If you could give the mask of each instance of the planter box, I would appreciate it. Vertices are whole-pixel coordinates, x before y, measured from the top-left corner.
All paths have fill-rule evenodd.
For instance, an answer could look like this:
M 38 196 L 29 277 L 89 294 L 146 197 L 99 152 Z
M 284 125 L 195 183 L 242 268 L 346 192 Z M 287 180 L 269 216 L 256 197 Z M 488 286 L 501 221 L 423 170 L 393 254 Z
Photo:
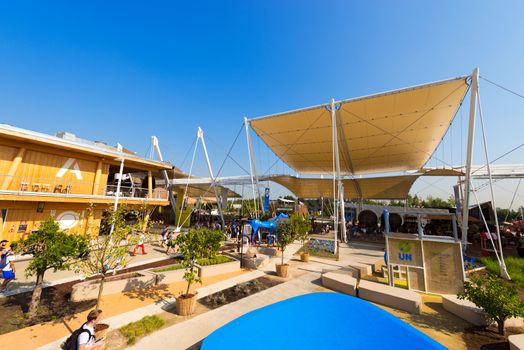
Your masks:
M 263 267 L 267 265 L 270 261 L 269 256 L 263 254 L 259 254 L 258 253 L 257 258 L 251 257 L 246 257 L 244 256 L 242 260 L 242 264 L 245 268 L 254 269 L 258 269 Z
M 199 269 L 199 277 L 202 278 L 224 274 L 239 271 L 241 267 L 240 266 L 240 261 L 233 259 L 233 261 L 228 262 L 220 264 L 204 266 L 196 265 Z
M 117 276 L 107 277 L 103 287 L 102 295 L 106 295 L 113 294 L 151 287 L 157 285 L 157 275 L 148 271 L 144 271 L 140 272 L 134 272 Z M 71 301 L 75 302 L 96 299 L 98 295 L 99 287 L 99 279 L 97 280 L 85 281 L 72 286 Z
M 183 268 L 175 270 L 158 272 L 153 271 L 154 269 L 148 271 L 157 275 L 157 284 L 169 284 L 184 281 L 183 276 L 185 272 L 185 268 Z M 173 266 L 175 265 L 172 265 L 163 267 L 164 268 L 170 268 L 168 267 Z

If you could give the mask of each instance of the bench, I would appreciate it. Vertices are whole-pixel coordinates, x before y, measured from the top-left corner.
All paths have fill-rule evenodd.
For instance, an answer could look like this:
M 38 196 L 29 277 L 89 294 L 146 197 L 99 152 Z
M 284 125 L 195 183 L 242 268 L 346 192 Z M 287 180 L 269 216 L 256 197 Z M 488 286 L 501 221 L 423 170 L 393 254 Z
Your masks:
M 520 334 L 516 335 L 511 335 L 508 337 L 508 341 L 510 346 L 510 350 L 524 350 L 524 334 Z
M 443 295 L 442 300 L 443 305 L 444 309 L 453 314 L 477 326 L 487 326 L 487 320 L 484 312 L 481 308 L 477 307 L 474 303 L 468 300 L 464 300 L 458 299 L 456 295 Z M 521 327 L 523 323 L 523 318 L 510 318 L 505 321 L 505 327 Z
M 327 288 L 340 292 L 353 296 L 356 296 L 357 279 L 353 277 L 347 273 L 345 274 L 332 271 L 330 272 L 322 273 L 322 285 Z
M 358 279 L 359 275 L 359 271 L 356 269 L 349 267 L 344 267 L 336 269 L 330 268 L 322 268 L 322 274 L 326 273 L 331 272 L 335 273 L 348 275 L 355 278 L 356 279 Z
M 397 309 L 406 311 L 415 314 L 421 314 L 421 296 L 416 292 L 364 280 L 360 280 L 358 288 L 358 296 L 363 299 Z
M 353 263 L 347 266 L 350 268 L 354 269 L 358 271 L 358 277 L 356 277 L 360 279 L 363 276 L 371 275 L 372 273 L 372 267 L 373 266 L 364 264 L 358 263 Z

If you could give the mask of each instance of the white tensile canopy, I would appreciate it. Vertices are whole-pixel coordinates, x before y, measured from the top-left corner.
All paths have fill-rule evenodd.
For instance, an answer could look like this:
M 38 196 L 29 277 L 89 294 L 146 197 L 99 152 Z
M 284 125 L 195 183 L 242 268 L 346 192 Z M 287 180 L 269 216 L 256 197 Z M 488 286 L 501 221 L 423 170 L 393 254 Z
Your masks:
M 468 89 L 468 76 L 359 98 L 344 100 L 335 103 L 338 109 L 336 113 L 337 133 L 340 162 L 340 175 L 351 175 L 412 170 L 418 170 L 426 164 L 448 129 Z M 304 174 L 333 174 L 333 149 L 332 120 L 329 103 L 317 106 L 249 120 L 254 131 L 282 161 L 298 172 Z
M 419 176 L 419 174 L 415 175 L 407 175 L 369 178 L 355 179 L 343 179 L 344 198 L 349 199 L 400 199 L 405 200 L 412 185 Z M 300 178 L 292 176 L 271 176 L 269 179 L 285 187 L 295 194 L 298 198 L 318 198 L 323 197 L 328 198 L 333 196 L 333 179 L 309 178 Z

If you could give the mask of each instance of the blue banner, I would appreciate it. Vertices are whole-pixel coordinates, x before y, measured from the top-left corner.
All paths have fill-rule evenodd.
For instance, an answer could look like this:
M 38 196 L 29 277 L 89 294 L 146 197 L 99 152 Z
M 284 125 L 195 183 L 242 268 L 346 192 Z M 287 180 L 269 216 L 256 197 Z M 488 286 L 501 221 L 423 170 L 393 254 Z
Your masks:
M 265 212 L 269 212 L 270 200 L 270 188 L 266 187 L 268 188 L 265 188 L 264 198 L 264 202 L 263 211 Z

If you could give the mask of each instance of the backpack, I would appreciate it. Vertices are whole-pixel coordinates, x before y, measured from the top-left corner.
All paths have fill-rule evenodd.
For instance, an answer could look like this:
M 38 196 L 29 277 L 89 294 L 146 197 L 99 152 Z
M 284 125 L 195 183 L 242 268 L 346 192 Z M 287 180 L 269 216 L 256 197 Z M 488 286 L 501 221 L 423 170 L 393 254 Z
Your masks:
M 0 264 L 0 270 L 4 269 L 7 265 L 7 258 L 9 253 L 6 253 L 1 255 Z
M 91 330 L 85 329 L 83 328 L 85 324 L 85 322 L 81 327 L 74 331 L 73 332 L 61 345 L 61 349 L 66 350 L 77 350 L 78 348 L 78 337 L 83 333 L 88 333 L 90 338 L 90 340 L 93 336 L 93 334 L 89 331 Z

